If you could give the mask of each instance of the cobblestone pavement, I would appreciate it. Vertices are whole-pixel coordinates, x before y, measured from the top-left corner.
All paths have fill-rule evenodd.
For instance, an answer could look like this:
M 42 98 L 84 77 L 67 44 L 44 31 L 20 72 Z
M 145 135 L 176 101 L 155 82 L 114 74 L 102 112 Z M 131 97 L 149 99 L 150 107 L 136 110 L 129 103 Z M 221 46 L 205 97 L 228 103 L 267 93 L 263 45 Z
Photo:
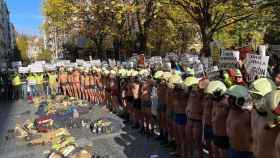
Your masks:
M 76 137 L 77 143 L 82 146 L 91 146 L 90 150 L 102 156 L 109 156 L 106 158 L 149 158 L 153 155 L 158 155 L 159 158 L 168 158 L 168 151 L 161 147 L 159 143 L 153 139 L 142 136 L 138 132 L 127 127 L 122 123 L 121 119 L 111 114 L 105 109 L 99 107 L 95 107 L 93 112 L 81 117 L 91 118 L 90 119 L 94 120 L 101 117 L 109 118 L 115 121 L 115 132 L 111 134 L 105 135 L 95 136 L 89 132 L 89 130 L 85 128 L 79 129 L 70 129 L 71 134 Z M 0 158 L 44 158 L 47 156 L 42 154 L 50 148 L 47 146 L 32 146 L 34 147 L 27 146 L 25 142 L 15 139 L 6 139 L 9 135 L 7 131 L 14 128 L 16 123 L 22 123 L 28 119 L 32 119 L 36 117 L 34 114 L 36 110 L 24 100 L 19 100 L 21 101 L 0 103 Z

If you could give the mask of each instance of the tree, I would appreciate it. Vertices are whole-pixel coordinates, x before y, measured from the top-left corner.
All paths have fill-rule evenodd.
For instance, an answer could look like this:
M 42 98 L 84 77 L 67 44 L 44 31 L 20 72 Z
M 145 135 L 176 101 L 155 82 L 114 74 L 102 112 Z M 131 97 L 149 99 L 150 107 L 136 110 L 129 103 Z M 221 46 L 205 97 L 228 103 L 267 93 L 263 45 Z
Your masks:
M 27 52 L 28 50 L 28 42 L 29 38 L 27 36 L 23 35 L 18 35 L 16 41 L 16 48 L 18 49 L 20 53 L 21 59 L 23 62 L 24 63 L 28 63 L 30 62 L 30 58 L 29 60 Z
M 253 12 L 254 7 L 249 0 L 241 0 L 237 1 L 231 0 L 170 0 L 171 4 L 179 6 L 190 16 L 192 20 L 199 28 L 203 45 L 203 52 L 209 55 L 210 51 L 210 43 L 213 38 L 214 34 L 228 26 L 235 24 L 240 21 L 246 20 L 254 15 Z
M 41 51 L 37 54 L 36 59 L 37 60 L 42 61 L 40 60 L 44 61 L 51 62 L 52 58 L 53 60 L 53 56 L 52 52 L 46 49 L 41 49 Z

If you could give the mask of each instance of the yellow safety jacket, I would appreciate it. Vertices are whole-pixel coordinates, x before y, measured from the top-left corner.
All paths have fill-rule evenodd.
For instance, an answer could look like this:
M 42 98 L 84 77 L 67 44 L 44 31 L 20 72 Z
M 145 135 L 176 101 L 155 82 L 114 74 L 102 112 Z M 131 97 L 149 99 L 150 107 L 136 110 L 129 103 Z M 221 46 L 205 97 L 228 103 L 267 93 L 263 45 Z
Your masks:
M 39 84 L 43 84 L 43 80 L 44 80 L 43 74 L 39 75 L 36 75 L 35 79 L 36 77 L 36 83 Z
M 12 83 L 13 86 L 17 86 L 21 85 L 21 80 L 19 76 L 17 75 L 13 78 Z
M 58 75 L 54 74 L 55 75 L 49 74 L 49 83 L 50 85 L 54 85 L 57 84 L 57 76 Z

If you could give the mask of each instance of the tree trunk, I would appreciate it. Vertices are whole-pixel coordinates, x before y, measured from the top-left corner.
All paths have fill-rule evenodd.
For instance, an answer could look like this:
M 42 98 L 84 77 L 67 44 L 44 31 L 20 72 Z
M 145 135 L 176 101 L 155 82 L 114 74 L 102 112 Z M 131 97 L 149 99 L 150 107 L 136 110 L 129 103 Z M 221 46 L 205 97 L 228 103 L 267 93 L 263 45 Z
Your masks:
M 139 36 L 138 41 L 139 39 L 140 47 L 140 52 L 136 52 L 139 54 L 143 54 L 142 53 L 146 55 L 147 51 L 147 34 L 145 33 L 140 33 Z
M 210 42 L 212 41 L 213 35 L 205 33 L 207 32 L 205 28 L 204 30 L 202 27 L 201 31 L 202 39 L 203 48 L 202 46 L 202 52 L 201 52 L 204 56 L 208 57 L 211 56 L 210 47 Z
M 114 58 L 118 60 L 119 60 L 121 46 L 122 44 L 120 43 L 122 43 L 120 39 L 119 38 L 115 38 L 113 41 L 114 54 Z

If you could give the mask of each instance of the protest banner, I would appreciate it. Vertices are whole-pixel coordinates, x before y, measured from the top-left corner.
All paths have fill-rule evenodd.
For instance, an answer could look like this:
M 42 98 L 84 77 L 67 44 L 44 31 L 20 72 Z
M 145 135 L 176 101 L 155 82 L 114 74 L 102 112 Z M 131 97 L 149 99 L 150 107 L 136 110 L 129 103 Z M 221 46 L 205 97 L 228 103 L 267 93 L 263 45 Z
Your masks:
M 57 60 L 56 62 L 56 66 L 61 67 L 62 66 L 66 66 L 64 65 L 69 64 L 72 62 L 69 60 Z
M 29 67 L 31 72 L 34 73 L 40 73 L 44 71 L 44 69 L 43 65 L 36 64 L 33 64 L 28 66 Z
M 115 59 L 109 59 L 109 64 L 112 68 L 113 67 L 117 65 Z
M 35 61 L 34 64 L 37 65 L 42 65 L 46 64 L 46 61 Z
M 29 72 L 29 68 L 27 67 L 18 67 L 18 72 L 22 74 L 27 74 Z
M 247 54 L 246 60 L 244 66 L 245 64 L 245 68 L 248 75 L 247 76 L 247 80 L 248 82 L 252 81 L 256 79 L 256 77 L 265 77 L 267 74 L 267 70 L 268 66 L 269 56 L 264 56 L 252 54 Z
M 199 63 L 196 63 L 192 65 L 195 73 L 195 77 L 199 78 L 203 78 L 204 76 L 204 71 L 203 64 Z
M 221 45 L 219 41 L 214 41 L 210 43 L 210 48 L 211 56 L 213 60 L 214 63 L 218 63 L 221 55 Z
M 105 64 L 103 61 L 102 64 L 100 59 L 98 60 L 92 60 L 91 62 L 92 66 L 99 67 L 100 67 L 100 66 Z M 106 63 L 107 65 L 107 62 Z
M 79 65 L 83 65 L 85 61 L 82 59 L 76 59 L 76 63 Z
M 149 65 L 150 63 L 151 67 L 155 67 L 156 66 L 162 65 L 162 58 L 159 56 L 153 56 L 155 57 L 151 57 L 149 60 Z
M 172 52 L 171 53 L 167 53 L 166 56 L 167 59 L 170 60 L 177 61 L 178 59 L 178 58 L 177 54 L 176 54 Z
M 207 71 L 206 71 L 208 79 L 211 81 L 217 80 L 220 79 L 220 72 L 218 66 L 213 66 L 209 67 Z
M 54 64 L 45 64 L 44 67 L 46 71 L 55 71 L 56 69 L 56 65 Z
M 222 70 L 227 70 L 231 68 L 239 68 L 239 62 L 238 64 L 239 58 L 239 51 L 231 50 L 223 50 L 219 61 L 219 69 Z

